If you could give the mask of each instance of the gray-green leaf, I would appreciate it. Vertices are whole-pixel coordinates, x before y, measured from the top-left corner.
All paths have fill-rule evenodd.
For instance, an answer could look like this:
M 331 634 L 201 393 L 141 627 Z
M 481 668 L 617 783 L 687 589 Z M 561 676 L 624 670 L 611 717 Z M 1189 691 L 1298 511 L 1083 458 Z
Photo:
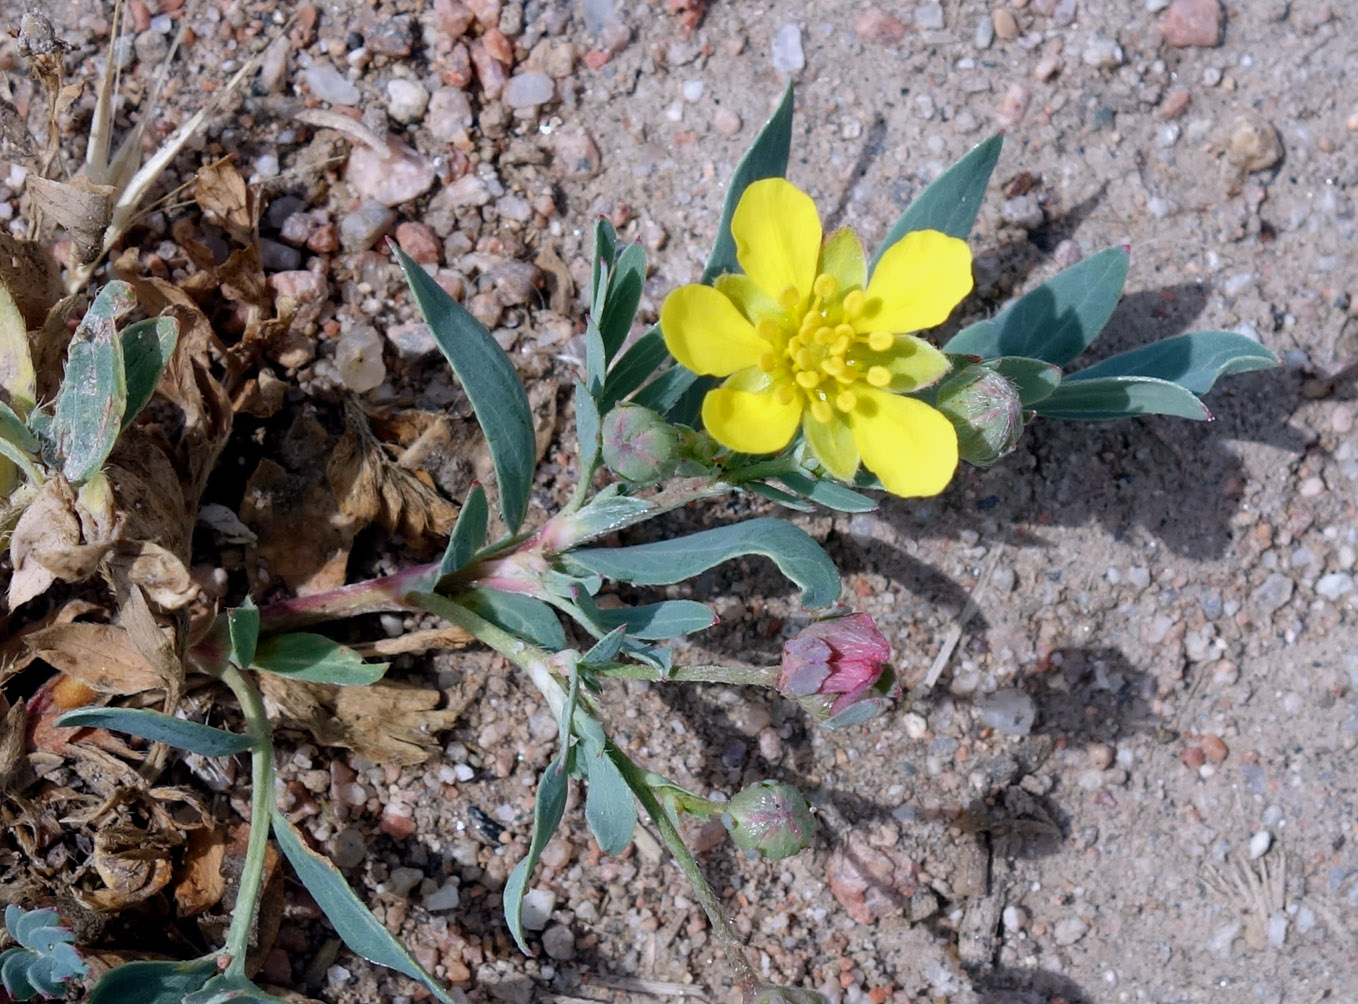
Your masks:
M 425 986 L 444 1004 L 453 1004 L 453 999 L 374 916 L 360 900 L 331 861 L 307 847 L 291 823 L 275 805 L 271 811 L 272 826 L 278 845 L 303 884 L 330 921 L 346 945 L 358 955 L 372 962 L 408 975 Z
M 631 841 L 637 821 L 635 798 L 618 768 L 608 756 L 606 736 L 603 742 L 587 731 L 582 734 L 582 751 L 578 758 L 586 774 L 587 782 L 585 811 L 587 824 L 602 850 L 609 855 L 620 855 Z
M 519 637 L 551 652 L 566 649 L 567 641 L 561 622 L 552 608 L 542 601 L 525 595 L 502 592 L 498 590 L 477 588 L 469 590 L 446 602 L 455 602 L 488 621 Z M 438 614 L 437 608 L 431 608 L 431 612 Z
M 787 577 L 802 587 L 802 603 L 813 608 L 831 605 L 838 597 L 842 586 L 837 569 L 816 541 L 795 525 L 774 518 L 762 518 L 657 542 L 618 548 L 595 548 L 570 551 L 562 557 L 569 568 L 595 572 L 615 580 L 647 585 L 665 585 L 685 580 L 729 559 L 743 555 L 763 555 L 773 560 Z
M 1279 364 L 1278 358 L 1269 350 L 1245 335 L 1228 331 L 1197 331 L 1173 337 L 1110 357 L 1066 377 L 1068 383 L 1113 376 L 1133 376 L 1150 377 L 1174 383 L 1196 394 L 1208 393 L 1219 376 L 1271 368 Z
M 533 829 L 528 852 L 513 869 L 505 885 L 502 897 L 506 923 L 517 945 L 524 954 L 532 956 L 524 937 L 521 914 L 522 901 L 528 880 L 537 863 L 544 848 L 561 821 L 568 795 L 567 754 L 563 748 L 561 757 L 549 763 L 543 774 L 536 796 Z
M 1174 383 L 1147 377 L 1103 377 L 1077 381 L 1066 381 L 1036 407 L 1037 412 L 1045 417 L 1072 420 L 1109 420 L 1149 414 L 1160 414 L 1196 420 L 1210 420 L 1212 416 L 1206 407 L 1192 392 Z
M 260 623 L 260 615 L 258 609 L 250 598 L 246 597 L 240 607 L 228 611 L 226 615 L 231 647 L 230 659 L 238 667 L 247 668 L 253 663 L 258 642 Z
M 485 489 L 478 484 L 473 487 L 464 500 L 439 566 L 439 576 L 449 575 L 460 570 L 470 562 L 478 550 L 485 546 L 489 513 Z
M 525 514 L 535 466 L 536 443 L 529 401 L 510 359 L 481 324 L 433 280 L 426 271 L 398 248 L 394 249 L 417 304 L 436 341 L 463 386 L 485 436 L 497 478 L 501 516 L 511 532 L 518 531 Z
M 169 316 L 143 320 L 128 326 L 120 333 L 127 389 L 127 403 L 122 422 L 124 429 L 147 404 L 153 395 L 158 382 L 175 350 L 179 332 L 177 321 Z
M 126 963 L 107 971 L 91 991 L 85 1004 L 181 1004 L 185 997 L 200 989 L 219 972 L 215 956 L 184 962 L 143 961 Z
M 622 625 L 629 636 L 650 640 L 658 640 L 676 637 L 710 628 L 717 623 L 717 618 L 709 607 L 704 604 L 688 600 L 665 600 L 657 603 L 617 608 L 597 609 L 600 624 L 609 631 Z
M 159 742 L 205 756 L 227 756 L 246 751 L 255 745 L 254 737 L 182 719 L 148 709 L 107 707 L 75 709 L 60 716 L 56 724 L 60 727 L 104 728 L 122 732 L 154 742 Z
M 321 635 L 299 632 L 268 637 L 258 645 L 253 662 L 253 668 L 296 679 L 338 685 L 365 685 L 373 683 L 385 674 L 388 664 L 365 662 L 359 652 Z

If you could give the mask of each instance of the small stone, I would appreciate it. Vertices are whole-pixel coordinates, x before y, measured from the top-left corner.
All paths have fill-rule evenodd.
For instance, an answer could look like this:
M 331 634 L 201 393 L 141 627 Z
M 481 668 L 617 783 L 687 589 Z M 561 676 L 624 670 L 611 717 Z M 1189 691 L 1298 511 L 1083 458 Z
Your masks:
M 490 202 L 492 197 L 487 181 L 479 175 L 469 174 L 460 177 L 449 184 L 441 195 L 454 207 L 480 207 Z
M 1325 483 L 1321 478 L 1313 476 L 1303 480 L 1298 490 L 1299 495 L 1304 498 L 1314 498 L 1324 493 L 1325 489 Z
M 428 911 L 435 912 L 456 909 L 460 904 L 460 893 L 458 879 L 450 878 L 436 890 L 423 898 L 423 905 Z
M 1175 87 L 1168 92 L 1160 105 L 1159 112 L 1163 118 L 1172 119 L 1183 113 L 1190 101 L 1190 93 L 1185 87 Z
M 420 869 L 402 866 L 392 869 L 387 880 L 383 885 L 383 891 L 395 897 L 405 897 L 418 885 L 425 879 L 424 873 Z
M 415 823 L 410 813 L 410 808 L 402 803 L 389 803 L 384 807 L 379 826 L 382 832 L 396 840 L 405 840 L 413 834 L 416 828 Z
M 805 58 L 802 44 L 801 27 L 795 23 L 785 23 L 775 33 L 772 43 L 771 59 L 774 70 L 785 73 L 799 73 L 805 66 Z
M 1200 746 L 1195 745 L 1184 748 L 1180 753 L 1181 762 L 1191 769 L 1196 769 L 1205 763 L 1205 755 Z
M 547 928 L 542 935 L 542 943 L 544 952 L 551 958 L 558 961 L 565 961 L 575 958 L 575 941 L 573 933 L 568 927 L 558 924 Z
M 996 109 L 994 117 L 997 125 L 1002 129 L 1012 129 L 1021 122 L 1029 106 L 1031 99 L 1031 93 L 1027 87 L 1020 83 L 1011 83 Z
M 329 63 L 318 61 L 307 67 L 303 74 L 303 78 L 308 88 L 317 99 L 333 104 L 352 106 L 359 103 L 361 96 L 359 89 Z
M 1013 40 L 1019 36 L 1019 28 L 1015 15 L 1006 8 L 998 7 L 992 11 L 990 20 L 996 37 L 1002 40 Z
M 1256 116 L 1242 115 L 1233 120 L 1227 131 L 1226 154 L 1228 161 L 1244 172 L 1254 172 L 1266 170 L 1274 166 L 1283 158 L 1283 148 L 1276 129 L 1271 123 Z
M 152 30 L 147 30 L 137 35 L 134 42 L 134 50 L 139 61 L 155 69 L 164 63 L 169 53 L 169 40 L 166 35 Z
M 1028 925 L 1029 917 L 1026 909 L 1016 905 L 1009 905 L 1004 908 L 1001 917 L 1004 928 L 1008 933 L 1016 933 L 1025 929 Z
M 507 81 L 507 75 L 504 64 L 493 56 L 482 39 L 476 39 L 468 48 L 470 60 L 484 97 L 489 101 L 496 101 L 502 94 Z
M 1049 55 L 1039 59 L 1032 72 L 1033 79 L 1042 82 L 1049 81 L 1062 71 L 1063 63 L 1059 56 Z
M 1001 217 L 1008 223 L 1029 230 L 1037 228 L 1044 223 L 1045 217 L 1036 193 L 1031 193 L 1007 199 L 1001 204 Z
M 368 250 L 390 229 L 396 218 L 396 212 L 381 203 L 371 199 L 363 201 L 355 211 L 341 218 L 338 229 L 339 244 L 349 253 Z M 308 242 L 308 247 L 312 247 L 314 236 Z
M 945 26 L 944 13 L 942 4 L 936 1 L 923 3 L 916 7 L 914 17 L 916 26 L 923 30 L 940 30 Z
M 543 68 L 548 75 L 559 80 L 570 76 L 574 71 L 577 55 L 577 49 L 573 42 L 562 41 L 554 44 L 549 48 L 543 62 Z
M 433 230 L 424 223 L 407 221 L 397 225 L 395 233 L 396 241 L 402 250 L 418 264 L 437 264 L 439 260 L 441 245 Z
M 401 78 L 394 78 L 386 83 L 386 101 L 388 112 L 397 122 L 408 123 L 419 121 L 423 117 L 429 103 L 429 94 L 422 84 L 417 81 Z
M 977 706 L 982 724 L 1009 735 L 1024 736 L 1029 734 L 1036 718 L 1036 707 L 1032 698 L 1024 692 L 1013 688 L 1002 688 L 978 700 Z
M 1223 25 L 1223 11 L 1219 0 L 1173 0 L 1159 21 L 1160 30 L 1166 43 L 1175 47 L 1214 47 L 1220 45 Z
M 599 171 L 601 166 L 599 151 L 592 138 L 584 129 L 577 126 L 563 128 L 557 132 L 554 153 L 555 163 L 559 164 L 567 177 L 580 179 L 593 178 Z
M 1091 765 L 1098 770 L 1103 770 L 1109 767 L 1113 762 L 1115 754 L 1111 746 L 1105 743 L 1093 743 L 1088 747 L 1087 752 Z
M 983 50 L 989 48 L 995 38 L 995 30 L 992 18 L 984 15 L 977 20 L 973 41 L 976 48 Z
M 1330 426 L 1333 431 L 1340 434 L 1346 434 L 1353 428 L 1354 416 L 1352 409 L 1345 405 L 1336 405 L 1330 413 Z
M 556 906 L 556 894 L 550 890 L 536 886 L 523 895 L 520 917 L 523 929 L 541 932 L 547 925 Z
M 367 854 L 367 846 L 363 836 L 357 827 L 347 827 L 339 832 L 333 840 L 330 855 L 335 865 L 343 870 L 355 867 L 364 860 Z
M 730 137 L 738 134 L 742 126 L 741 117 L 734 111 L 724 106 L 716 110 L 713 117 L 713 127 L 721 135 Z
M 413 50 L 414 36 L 411 17 L 408 13 L 385 17 L 369 30 L 365 39 L 366 48 L 375 54 L 396 58 L 408 57 Z
M 502 0 L 463 0 L 466 6 L 470 9 L 478 23 L 487 30 L 498 26 L 502 11 Z
M 526 199 L 516 195 L 508 194 L 496 200 L 495 209 L 498 216 L 505 220 L 511 220 L 519 222 L 526 222 L 531 219 L 533 212 L 532 204 Z
M 469 8 L 458 0 L 434 0 L 433 8 L 435 31 L 451 42 L 458 40 L 467 31 L 475 17 Z
M 317 254 L 332 254 L 340 248 L 338 231 L 333 223 L 320 223 L 306 240 L 306 248 Z M 365 250 L 372 245 L 368 244 L 358 250 Z M 391 213 L 391 217 L 394 221 L 395 214 Z M 386 207 L 380 207 L 385 211 Z
M 1088 923 L 1082 918 L 1078 916 L 1069 916 L 1057 921 L 1054 930 L 1055 939 L 1057 944 L 1063 946 L 1072 945 L 1082 939 L 1089 929 Z
M 1123 49 L 1115 40 L 1098 33 L 1093 33 L 1089 38 L 1082 52 L 1082 59 L 1086 64 L 1101 70 L 1109 70 L 1121 65 L 1124 59 Z
M 430 189 L 437 175 L 433 163 L 413 150 L 392 142 L 385 155 L 366 146 L 358 146 L 351 151 L 346 171 L 346 180 L 360 197 L 373 200 L 388 206 L 395 206 L 413 200 Z
M 301 263 L 301 253 L 295 248 L 267 238 L 260 238 L 258 243 L 261 267 L 267 272 L 284 272 L 298 269 Z
M 1075 240 L 1068 238 L 1058 243 L 1052 254 L 1054 264 L 1059 268 L 1064 269 L 1079 263 L 1083 257 L 1083 253 L 1079 244 Z
M 503 305 L 498 296 L 493 292 L 476 293 L 471 299 L 468 305 L 469 312 L 483 325 L 488 329 L 497 327 L 503 316 Z
M 1251 593 L 1250 601 L 1264 616 L 1269 616 L 1285 605 L 1292 597 L 1294 584 L 1291 579 L 1277 572 L 1272 572 L 1262 584 Z
M 539 106 L 551 101 L 555 93 L 555 85 L 551 77 L 541 72 L 532 71 L 517 74 L 509 79 L 504 91 L 504 102 L 512 108 L 525 108 Z
M 1315 590 L 1318 595 L 1333 602 L 1354 590 L 1355 583 L 1352 575 L 1346 572 L 1335 572 L 1320 576 L 1315 585 Z
M 853 30 L 862 41 L 884 45 L 893 45 L 902 41 L 905 37 L 907 29 L 904 23 L 891 14 L 876 7 L 869 7 L 854 22 Z
M 365 393 L 378 387 L 386 378 L 386 370 L 382 355 L 383 340 L 374 328 L 368 325 L 358 325 L 350 329 L 342 335 L 336 346 L 334 360 L 336 368 L 341 380 L 348 389 L 356 393 Z
M 918 865 L 893 848 L 879 848 L 872 846 L 864 836 L 856 831 L 851 831 L 844 843 L 831 852 L 826 864 L 826 878 L 831 891 L 852 919 L 862 924 L 872 924 L 882 917 L 896 916 L 903 913 L 918 888 Z
M 1272 834 L 1267 830 L 1261 830 L 1254 833 L 1250 838 L 1248 846 L 1248 856 L 1250 860 L 1255 860 L 1263 856 L 1271 847 L 1273 840 Z
M 490 279 L 499 302 L 506 306 L 516 306 L 528 302 L 536 293 L 539 274 L 537 267 L 527 262 L 511 260 L 495 266 L 486 272 L 486 277 Z
M 410 322 L 389 327 L 386 332 L 387 339 L 392 345 L 401 359 L 407 362 L 417 362 L 429 355 L 437 349 L 437 344 L 428 325 L 420 322 Z
M 1227 758 L 1229 751 L 1227 745 L 1220 736 L 1213 734 L 1202 736 L 1199 744 L 1207 760 L 1214 764 L 1220 764 Z

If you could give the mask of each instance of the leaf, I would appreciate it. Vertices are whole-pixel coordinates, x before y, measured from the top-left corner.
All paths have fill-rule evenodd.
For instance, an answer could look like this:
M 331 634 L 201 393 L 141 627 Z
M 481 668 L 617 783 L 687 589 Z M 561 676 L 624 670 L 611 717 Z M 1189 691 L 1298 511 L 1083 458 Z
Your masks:
M 598 738 L 587 731 L 582 734 L 582 753 L 576 757 L 585 771 L 587 782 L 585 816 L 591 831 L 602 850 L 609 855 L 620 855 L 632 840 L 637 820 L 635 798 L 618 768 L 608 756 L 606 739 L 600 728 Z
M 815 506 L 812 502 L 765 482 L 754 481 L 743 483 L 741 487 L 759 496 L 767 499 L 779 505 L 797 512 L 809 513 L 815 511 Z
M 57 395 L 51 429 L 53 444 L 53 461 L 72 484 L 79 485 L 96 473 L 111 453 L 121 429 L 128 397 L 121 347 L 114 328 L 116 319 L 135 305 L 131 286 L 116 279 L 101 290 L 73 335 L 68 350 L 65 373 Z
M 568 525 L 562 530 L 566 538 L 577 543 L 596 538 L 641 521 L 656 508 L 652 500 L 617 494 L 615 486 L 610 486 L 575 513 L 562 520 Z
M 108 707 L 79 709 L 68 712 L 58 718 L 56 725 L 63 728 L 78 727 L 111 729 L 210 757 L 233 755 L 251 749 L 255 744 L 254 737 L 225 730 L 146 709 Z
M 958 333 L 942 348 L 946 353 L 978 355 L 985 359 L 1003 356 L 1033 357 L 1062 366 L 1080 354 L 1101 332 L 1118 303 L 1128 270 L 1129 256 L 1125 248 L 1113 247 L 1100 252 L 1063 271 L 1009 305 L 993 318 L 976 323 Z
M 258 645 L 252 665 L 256 669 L 299 680 L 343 686 L 368 685 L 382 678 L 389 665 L 385 663 L 368 663 L 353 649 L 318 634 L 299 632 L 268 637 Z
M 583 384 L 577 381 L 574 390 L 574 402 L 579 460 L 580 478 L 588 478 L 597 466 L 601 448 L 601 423 L 600 410 L 593 397 Z
M 876 501 L 831 480 L 816 478 L 800 472 L 790 472 L 778 476 L 779 480 L 790 489 L 818 504 L 837 511 L 855 513 L 871 512 L 877 509 Z
M 254 661 L 259 636 L 260 616 L 258 609 L 247 595 L 241 606 L 227 612 L 227 618 L 231 649 L 230 657 L 233 664 L 240 668 L 249 668 Z
M 597 320 L 605 351 L 605 360 L 610 361 L 618 352 L 631 328 L 642 296 L 646 270 L 645 252 L 641 244 L 634 242 L 623 249 L 614 266 L 608 284 L 607 295 L 602 314 Z
M 1279 365 L 1279 360 L 1273 353 L 1252 339 L 1237 332 L 1225 331 L 1199 331 L 1173 337 L 1110 357 L 1066 377 L 1069 383 L 1110 376 L 1141 376 L 1169 381 L 1197 394 L 1207 393 L 1221 375 L 1266 369 Z
M 282 998 L 266 993 L 243 975 L 223 973 L 207 982 L 201 989 L 185 997 L 182 1004 L 290 1004 Z
M 20 949 L 11 949 L 0 954 L 0 982 L 9 997 L 20 1001 L 27 1000 L 34 996 L 35 990 L 28 978 L 29 967 L 37 960 L 33 953 Z
M 1006 356 L 988 361 L 984 364 L 1016 385 L 1022 407 L 1030 407 L 1047 398 L 1060 385 L 1062 378 L 1061 368 L 1037 359 L 1013 356 Z
M 127 389 L 127 404 L 121 421 L 124 428 L 140 413 L 152 397 L 158 382 L 175 350 L 179 332 L 177 321 L 171 317 L 159 317 L 141 321 L 128 326 L 120 334 Z
M 736 208 L 746 188 L 755 181 L 785 176 L 791 147 L 793 110 L 793 86 L 789 81 L 778 107 L 756 136 L 750 148 L 737 166 L 729 183 L 715 243 L 701 278 L 701 283 L 710 284 L 718 275 L 739 270 L 734 239 L 730 225 Z
M 816 541 L 795 525 L 774 518 L 759 518 L 678 538 L 627 547 L 582 549 L 565 553 L 562 557 L 567 567 L 592 571 L 611 579 L 646 585 L 672 584 L 691 577 L 732 558 L 748 554 L 763 555 L 773 560 L 784 574 L 802 588 L 802 603 L 813 608 L 828 606 L 836 600 L 842 588 L 837 569 Z
M 560 651 L 567 647 L 567 639 L 559 619 L 551 607 L 542 601 L 525 595 L 502 592 L 498 590 L 477 588 L 459 594 L 454 601 L 486 620 L 523 639 L 551 651 Z
M 104 974 L 91 991 L 85 1004 L 182 1004 L 183 998 L 202 987 L 219 972 L 215 955 L 187 962 L 139 961 L 117 966 Z
M 662 372 L 638 391 L 631 400 L 635 403 L 650 408 L 676 424 L 686 424 L 675 412 L 693 387 L 698 386 L 703 393 L 717 382 L 712 378 L 700 378 L 692 372 L 677 364 Z
M 611 630 L 579 658 L 579 664 L 586 666 L 600 666 L 608 664 L 616 660 L 618 654 L 621 650 L 627 633 L 624 627 L 620 626 Z M 590 613 L 594 612 L 592 600 L 585 600 L 584 605 Z
M 1196 420 L 1210 420 L 1212 416 L 1200 400 L 1188 390 L 1176 384 L 1147 377 L 1100 377 L 1076 382 L 1066 381 L 1035 408 L 1044 417 L 1072 420 L 1108 420 L 1150 414 L 1161 414 Z
M 45 661 L 55 668 L 101 693 L 120 695 L 138 694 L 148 690 L 162 689 L 175 683 L 139 649 L 125 628 L 113 625 L 84 622 L 54 624 L 34 632 L 25 639 L 28 654 Z
M 709 607 L 704 604 L 688 600 L 668 600 L 651 604 L 598 610 L 599 620 L 604 628 L 610 630 L 620 626 L 625 627 L 627 635 L 650 640 L 658 640 L 676 637 L 707 629 L 715 625 L 718 619 Z
M 602 313 L 606 302 L 608 279 L 617 256 L 617 235 L 615 229 L 607 217 L 600 215 L 596 221 L 594 235 L 593 254 L 591 260 L 590 306 L 589 313 L 597 318 Z
M 488 505 L 484 488 L 477 483 L 465 498 L 439 566 L 439 576 L 451 574 L 463 568 L 486 543 L 488 516 Z
M 330 860 L 307 847 L 291 823 L 275 805 L 271 807 L 272 828 L 279 846 L 306 888 L 349 948 L 367 960 L 408 975 L 425 986 L 442 1002 L 453 1004 L 453 999 L 374 916 L 359 899 Z
M 486 329 L 399 248 L 394 249 L 417 303 L 435 339 L 464 388 L 485 435 L 497 477 L 501 515 L 512 533 L 518 530 L 524 518 L 535 467 L 535 434 L 527 396 L 510 360 Z
M 593 315 L 586 317 L 585 342 L 586 369 L 585 378 L 586 387 L 591 395 L 596 397 L 602 393 L 606 366 L 606 351 L 604 341 Z
M 600 413 L 606 413 L 616 404 L 637 390 L 670 358 L 659 327 L 652 327 L 621 355 L 606 376 L 604 389 L 598 399 Z
M 1003 144 L 1004 134 L 997 134 L 980 143 L 935 179 L 909 206 L 889 231 L 871 262 L 869 274 L 874 270 L 883 253 L 908 233 L 925 229 L 935 230 L 965 240 L 970 234 Z
M 517 945 L 524 954 L 533 956 L 524 937 L 521 914 L 522 900 L 528 880 L 536 866 L 543 849 L 562 820 L 568 795 L 567 750 L 563 748 L 561 755 L 546 766 L 536 794 L 532 834 L 528 851 L 511 872 L 503 891 L 503 904 L 506 923 Z
M 21 416 L 25 416 L 33 409 L 36 398 L 36 377 L 25 320 L 7 286 L 0 281 L 0 391 L 6 404 L 13 407 Z

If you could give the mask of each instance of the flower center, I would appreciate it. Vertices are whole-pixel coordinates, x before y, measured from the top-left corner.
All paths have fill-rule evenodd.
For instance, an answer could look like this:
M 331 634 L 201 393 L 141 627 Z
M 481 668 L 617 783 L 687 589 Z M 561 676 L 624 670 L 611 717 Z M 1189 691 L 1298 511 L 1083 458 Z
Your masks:
M 863 316 L 866 298 L 859 288 L 841 294 L 835 277 L 824 272 L 816 277 L 810 302 L 803 308 L 796 290 L 789 285 L 777 298 L 787 312 L 785 325 L 768 318 L 759 322 L 759 334 L 774 347 L 760 359 L 760 369 L 774 376 L 777 400 L 789 405 L 800 392 L 815 421 L 828 424 L 836 412 L 849 414 L 858 406 L 860 384 L 882 389 L 892 381 L 886 366 L 864 362 L 856 348 L 862 346 L 876 354 L 887 352 L 895 338 L 887 331 L 857 332 L 854 322 Z

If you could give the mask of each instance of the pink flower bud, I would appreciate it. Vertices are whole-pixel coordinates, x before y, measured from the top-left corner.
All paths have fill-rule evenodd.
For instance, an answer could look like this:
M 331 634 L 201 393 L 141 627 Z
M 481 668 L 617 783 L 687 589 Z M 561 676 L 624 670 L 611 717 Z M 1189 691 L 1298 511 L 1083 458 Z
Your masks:
M 777 687 L 781 693 L 796 700 L 819 721 L 830 728 L 860 723 L 880 711 L 897 690 L 894 675 L 885 664 L 890 657 L 890 646 L 867 613 L 855 613 L 813 623 L 784 645 Z

